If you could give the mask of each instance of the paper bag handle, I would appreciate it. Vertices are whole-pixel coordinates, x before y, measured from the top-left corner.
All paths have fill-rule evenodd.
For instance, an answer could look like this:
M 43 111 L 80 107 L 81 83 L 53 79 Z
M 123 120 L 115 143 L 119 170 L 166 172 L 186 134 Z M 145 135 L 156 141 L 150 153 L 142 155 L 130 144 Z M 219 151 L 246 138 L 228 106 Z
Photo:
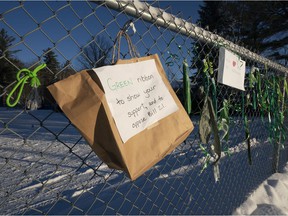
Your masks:
M 116 40 L 113 47 L 112 64 L 116 63 L 115 62 L 116 50 L 118 51 L 117 53 L 117 57 L 116 61 L 120 59 L 120 51 L 121 39 L 123 35 L 126 40 L 128 45 L 129 55 L 133 58 L 139 57 L 139 56 L 134 45 L 133 44 L 131 39 L 129 35 L 124 30 L 120 30 L 117 35 Z M 118 48 L 117 46 L 118 44 Z

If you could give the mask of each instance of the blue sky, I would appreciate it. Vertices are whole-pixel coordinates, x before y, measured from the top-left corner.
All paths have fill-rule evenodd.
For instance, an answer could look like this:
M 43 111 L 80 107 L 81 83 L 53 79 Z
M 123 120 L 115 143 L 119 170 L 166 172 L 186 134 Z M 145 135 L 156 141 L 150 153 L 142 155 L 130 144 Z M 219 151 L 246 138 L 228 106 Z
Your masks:
M 83 1 L 73 1 L 69 3 L 66 1 L 49 1 L 45 2 L 41 1 L 26 1 L 21 4 L 15 1 L 0 1 L 0 12 L 3 16 L 0 20 L 0 29 L 3 28 L 7 30 L 9 34 L 16 38 L 12 50 L 22 50 L 16 54 L 18 58 L 29 65 L 42 59 L 43 50 L 49 47 L 53 49 L 62 64 L 68 60 L 72 62 L 76 69 L 79 63 L 77 60 L 81 47 L 92 41 L 94 36 L 102 36 L 112 44 L 115 39 L 117 33 L 127 20 L 133 18 L 121 13 L 117 12 L 98 5 L 94 3 Z M 159 31 L 155 26 L 134 18 L 137 33 L 131 37 L 136 45 L 141 55 L 145 55 L 148 53 L 158 53 L 161 49 L 162 55 L 167 52 L 167 43 L 174 37 L 175 33 Z M 172 6 L 166 11 L 175 14 L 181 13 L 181 18 L 187 19 L 192 16 L 192 22 L 196 23 L 198 16 L 198 10 L 203 1 L 168 1 L 150 2 L 155 7 L 159 6 L 163 9 Z M 177 38 L 178 42 L 175 39 L 175 43 L 171 45 L 170 51 L 177 49 L 177 43 L 183 43 L 181 38 Z

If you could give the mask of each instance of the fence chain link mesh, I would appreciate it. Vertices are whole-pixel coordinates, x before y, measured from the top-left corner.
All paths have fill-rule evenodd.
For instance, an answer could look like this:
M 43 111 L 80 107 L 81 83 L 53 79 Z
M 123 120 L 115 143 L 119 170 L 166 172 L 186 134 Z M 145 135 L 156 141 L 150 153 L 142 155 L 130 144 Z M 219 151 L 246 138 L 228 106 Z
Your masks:
M 117 9 L 104 2 L 82 1 L 46 1 L 28 2 L 7 1 L 0 3 L 0 21 L 1 37 L 5 30 L 8 43 L 2 45 L 0 52 L 1 75 L 0 86 L 1 103 L 0 120 L 0 169 L 1 173 L 0 206 L 1 214 L 231 214 L 252 192 L 258 185 L 275 171 L 282 168 L 288 160 L 287 142 L 282 146 L 270 137 L 269 120 L 267 113 L 262 116 L 258 106 L 253 108 L 247 99 L 248 93 L 253 99 L 253 89 L 249 89 L 249 73 L 245 80 L 246 92 L 233 89 L 216 82 L 217 115 L 219 116 L 225 98 L 230 103 L 229 114 L 230 118 L 229 137 L 228 141 L 222 140 L 222 157 L 219 164 L 221 181 L 215 182 L 212 163 L 205 168 L 206 153 L 200 148 L 199 131 L 199 122 L 203 99 L 199 94 L 199 86 L 204 85 L 203 76 L 203 59 L 208 58 L 213 64 L 215 74 L 210 76 L 217 78 L 218 54 L 220 44 L 202 30 L 193 32 L 189 35 L 185 35 L 180 28 L 171 30 L 171 21 L 161 17 L 167 22 L 162 25 L 155 19 L 148 20 L 149 7 L 159 8 L 158 1 L 143 3 L 148 7 L 140 12 L 132 2 L 128 5 L 138 12 L 132 16 L 125 4 Z M 131 19 L 137 32 L 127 29 L 134 44 L 141 56 L 158 53 L 172 87 L 183 103 L 182 65 L 185 58 L 188 63 L 191 82 L 192 104 L 191 118 L 195 128 L 186 141 L 134 182 L 130 181 L 123 172 L 110 169 L 98 158 L 76 129 L 61 111 L 46 89 L 47 85 L 62 79 L 83 69 L 111 64 L 111 51 L 117 33 Z M 24 67 L 32 70 L 45 60 L 48 67 L 41 72 L 40 79 L 42 85 L 39 91 L 43 98 L 43 108 L 36 111 L 25 110 L 25 98 L 29 92 L 29 87 L 25 88 L 21 100 L 16 108 L 5 107 L 5 101 L 15 82 L 17 72 Z M 286 68 L 268 65 L 247 56 L 247 53 L 237 53 L 245 61 L 247 68 L 258 67 L 263 79 L 282 78 L 279 82 L 282 91 Z M 250 135 L 252 165 L 249 166 L 246 136 L 243 115 L 248 117 Z M 129 58 L 127 47 L 123 45 L 121 51 L 121 58 Z M 213 139 L 205 146 L 206 150 L 212 147 Z M 271 110 L 272 114 L 282 112 L 281 110 Z M 188 21 L 182 22 L 183 26 L 189 25 Z M 246 98 L 245 104 L 242 103 L 242 96 Z M 283 108 L 288 105 L 283 100 Z

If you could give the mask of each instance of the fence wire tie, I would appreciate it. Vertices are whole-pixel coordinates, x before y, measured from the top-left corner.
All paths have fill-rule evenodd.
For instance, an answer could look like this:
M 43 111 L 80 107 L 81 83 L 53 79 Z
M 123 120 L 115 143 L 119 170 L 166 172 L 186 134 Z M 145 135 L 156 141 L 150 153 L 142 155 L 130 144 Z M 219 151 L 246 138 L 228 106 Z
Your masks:
M 136 32 L 136 28 L 134 24 L 132 19 L 130 20 L 129 20 L 126 22 L 121 30 L 125 32 L 128 32 L 129 28 L 131 28 L 133 32 L 133 34 L 132 35 L 128 35 L 130 36 L 134 35 L 137 31 Z

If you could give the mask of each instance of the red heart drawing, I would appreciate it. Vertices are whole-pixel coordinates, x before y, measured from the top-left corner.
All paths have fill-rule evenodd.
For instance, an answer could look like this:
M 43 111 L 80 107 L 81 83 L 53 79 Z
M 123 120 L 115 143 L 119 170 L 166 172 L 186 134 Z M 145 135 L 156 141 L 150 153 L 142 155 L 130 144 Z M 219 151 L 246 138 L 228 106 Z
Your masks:
M 234 68 L 236 66 L 236 62 L 234 61 L 232 63 Z

